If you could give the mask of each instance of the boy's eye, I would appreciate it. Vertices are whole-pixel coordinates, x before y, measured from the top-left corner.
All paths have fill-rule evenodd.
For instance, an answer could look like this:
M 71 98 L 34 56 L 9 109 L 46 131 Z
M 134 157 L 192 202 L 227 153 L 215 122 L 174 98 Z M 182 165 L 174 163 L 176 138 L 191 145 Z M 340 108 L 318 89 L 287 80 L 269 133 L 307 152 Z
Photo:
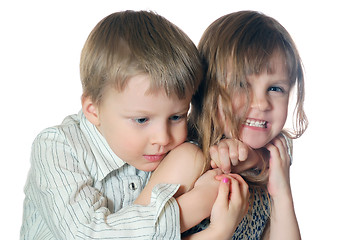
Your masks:
M 138 118 L 133 120 L 135 121 L 135 122 L 139 124 L 143 124 L 147 122 L 148 120 L 148 118 Z

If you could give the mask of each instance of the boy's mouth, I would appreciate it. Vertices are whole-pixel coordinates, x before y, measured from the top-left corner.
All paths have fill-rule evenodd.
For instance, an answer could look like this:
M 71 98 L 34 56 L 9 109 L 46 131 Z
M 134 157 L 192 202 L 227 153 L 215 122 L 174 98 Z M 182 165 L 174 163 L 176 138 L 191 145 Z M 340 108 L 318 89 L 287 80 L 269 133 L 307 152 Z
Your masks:
M 143 155 L 145 159 L 146 159 L 151 162 L 156 162 L 160 161 L 164 158 L 165 154 L 155 154 L 153 155 Z
M 244 124 L 247 126 L 256 127 L 263 128 L 267 128 L 267 121 L 261 120 L 251 119 L 247 119 Z

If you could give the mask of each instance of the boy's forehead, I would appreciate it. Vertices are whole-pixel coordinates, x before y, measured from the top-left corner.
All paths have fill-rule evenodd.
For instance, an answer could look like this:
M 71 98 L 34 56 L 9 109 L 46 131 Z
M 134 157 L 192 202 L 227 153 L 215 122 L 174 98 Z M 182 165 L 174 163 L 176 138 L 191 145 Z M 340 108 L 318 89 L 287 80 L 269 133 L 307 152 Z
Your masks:
M 186 100 L 190 102 L 191 98 L 193 94 L 191 93 L 185 94 L 187 95 L 183 97 L 179 97 L 175 89 L 170 88 L 169 85 L 163 85 L 158 82 L 149 75 L 150 74 L 145 73 L 141 73 L 133 76 L 129 77 L 123 87 L 116 89 L 120 92 L 118 93 L 123 93 L 126 91 L 142 91 L 144 95 L 149 96 L 154 96 L 161 95 L 165 96 L 170 99 L 175 100 Z M 170 85 L 174 88 L 177 86 Z

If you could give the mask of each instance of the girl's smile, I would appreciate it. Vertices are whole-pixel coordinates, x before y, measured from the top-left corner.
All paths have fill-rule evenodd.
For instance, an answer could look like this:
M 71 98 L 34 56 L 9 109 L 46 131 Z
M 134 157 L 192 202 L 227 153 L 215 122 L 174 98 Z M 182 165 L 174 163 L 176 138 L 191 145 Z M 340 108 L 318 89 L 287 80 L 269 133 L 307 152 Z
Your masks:
M 253 129 L 256 130 L 260 130 L 265 129 L 267 128 L 267 124 L 268 122 L 264 120 L 252 119 L 246 119 L 246 120 L 243 124 L 244 127 L 248 127 Z

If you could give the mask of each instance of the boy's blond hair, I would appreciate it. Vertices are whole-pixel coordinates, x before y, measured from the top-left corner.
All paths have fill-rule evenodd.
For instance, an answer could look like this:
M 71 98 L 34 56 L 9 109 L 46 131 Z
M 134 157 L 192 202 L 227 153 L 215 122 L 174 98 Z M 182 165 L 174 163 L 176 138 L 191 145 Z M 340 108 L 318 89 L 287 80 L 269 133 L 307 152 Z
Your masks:
M 176 26 L 163 17 L 152 12 L 144 11 L 124 11 L 114 13 L 106 17 L 97 24 L 90 34 L 86 42 L 82 51 L 80 65 L 80 73 L 83 90 L 83 97 L 90 97 L 92 101 L 98 104 L 101 102 L 104 89 L 108 86 L 112 86 L 119 90 L 123 90 L 126 85 L 129 78 L 139 74 L 149 74 L 151 81 L 149 92 L 163 88 L 170 97 L 176 96 L 180 99 L 193 95 L 197 88 L 202 77 L 203 71 L 198 52 L 196 47 L 187 35 Z

